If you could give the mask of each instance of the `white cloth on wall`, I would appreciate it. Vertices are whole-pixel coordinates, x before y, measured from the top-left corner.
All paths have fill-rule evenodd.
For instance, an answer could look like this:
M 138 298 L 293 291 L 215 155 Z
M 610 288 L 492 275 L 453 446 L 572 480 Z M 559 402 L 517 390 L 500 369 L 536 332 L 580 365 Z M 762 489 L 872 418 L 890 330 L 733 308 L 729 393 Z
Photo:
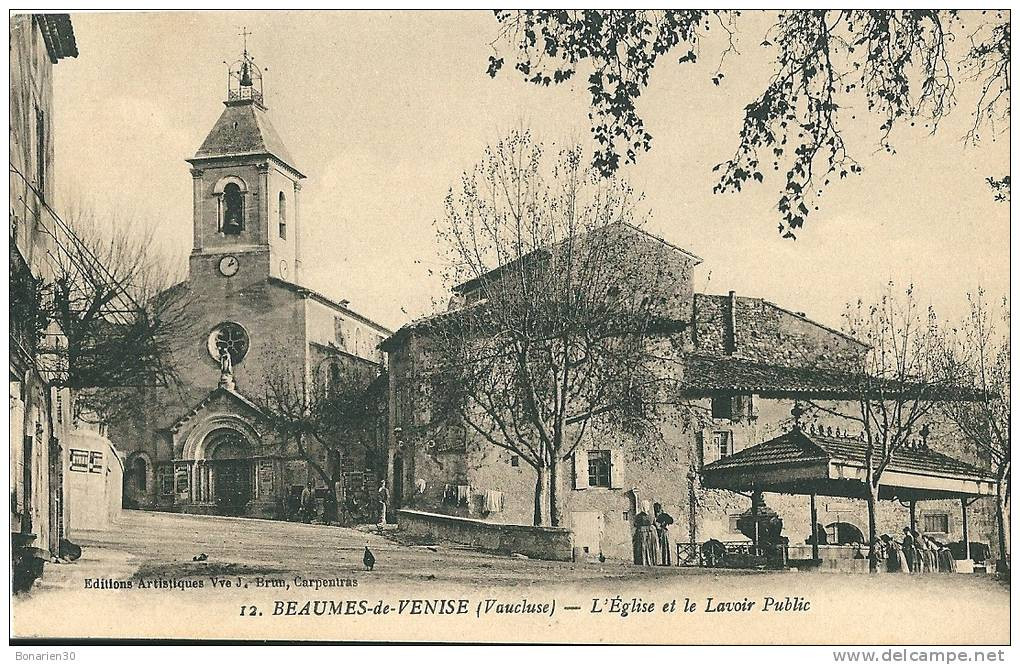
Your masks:
M 457 497 L 458 505 L 468 505 L 470 496 L 470 489 L 471 489 L 469 485 L 457 485 Z
M 415 490 L 417 494 L 425 494 L 427 487 L 427 483 L 425 479 L 419 479 L 421 478 L 415 480 Z
M 502 512 L 504 508 L 504 496 L 501 491 L 489 490 L 483 493 L 483 511 L 489 513 Z

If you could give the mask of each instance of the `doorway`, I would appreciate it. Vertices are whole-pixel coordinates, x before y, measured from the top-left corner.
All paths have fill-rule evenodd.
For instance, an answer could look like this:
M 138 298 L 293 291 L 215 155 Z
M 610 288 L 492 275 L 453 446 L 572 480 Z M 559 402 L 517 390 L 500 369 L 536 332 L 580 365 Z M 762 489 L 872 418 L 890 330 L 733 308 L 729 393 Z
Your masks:
M 243 514 L 252 494 L 251 487 L 251 465 L 250 460 L 242 459 L 217 460 L 214 464 L 215 484 L 215 495 L 216 503 L 220 513 L 226 515 L 239 515 Z
M 243 515 L 253 494 L 252 463 L 248 444 L 238 433 L 231 431 L 220 433 L 212 446 L 210 463 L 212 467 L 213 477 L 213 496 L 219 513 L 225 515 Z
M 393 484 L 391 498 L 394 510 L 399 509 L 403 504 L 404 466 L 402 456 L 398 455 L 394 457 L 393 466 Z
M 574 548 L 584 555 L 589 556 L 596 556 L 602 553 L 603 514 L 600 512 L 588 511 L 571 512 L 571 529 L 573 533 Z

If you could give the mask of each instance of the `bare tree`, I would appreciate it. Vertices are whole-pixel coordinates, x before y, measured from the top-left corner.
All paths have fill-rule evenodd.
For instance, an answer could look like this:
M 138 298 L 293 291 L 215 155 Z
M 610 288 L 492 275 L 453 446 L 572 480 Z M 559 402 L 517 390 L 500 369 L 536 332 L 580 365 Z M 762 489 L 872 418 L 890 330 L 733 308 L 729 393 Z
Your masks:
M 344 362 L 339 358 L 328 364 L 325 376 L 307 377 L 301 368 L 294 368 L 283 362 L 272 363 L 262 377 L 263 393 L 254 397 L 266 425 L 278 438 L 278 444 L 282 449 L 292 445 L 299 455 L 308 463 L 327 486 L 332 486 L 334 479 L 320 461 L 326 456 L 338 459 L 351 454 L 359 447 L 378 460 L 382 438 L 380 433 L 385 419 L 385 377 L 380 376 L 375 365 L 351 359 Z
M 1010 316 L 1008 302 L 1004 298 L 998 312 L 989 307 L 983 290 L 979 289 L 976 294 L 968 294 L 969 313 L 960 326 L 951 332 L 945 348 L 945 360 L 951 371 L 961 376 L 961 383 L 972 388 L 976 396 L 973 401 L 953 401 L 942 404 L 943 412 L 977 453 L 978 457 L 990 465 L 998 481 L 996 501 L 996 519 L 1000 568 L 1007 569 L 1009 561 L 1006 538 L 1011 475 L 1010 360 L 1009 328 Z
M 547 504 L 550 524 L 563 524 L 563 465 L 594 426 L 640 431 L 651 428 L 661 407 L 669 403 L 680 380 L 679 349 L 687 299 L 679 285 L 689 284 L 686 274 L 691 264 L 678 250 L 643 232 L 635 194 L 623 181 L 595 177 L 576 145 L 559 151 L 551 161 L 528 132 L 519 129 L 486 150 L 484 158 L 446 198 L 446 216 L 438 231 L 450 254 L 447 277 L 460 300 L 448 314 L 434 318 L 427 334 L 428 366 L 422 374 L 435 422 L 454 422 L 485 443 L 512 452 L 536 471 L 534 524 L 545 524 Z
M 47 207 L 49 217 L 48 232 L 54 237 L 53 250 L 46 254 L 52 268 L 52 282 L 34 284 L 41 368 L 54 385 L 71 387 L 75 392 L 75 417 L 103 424 L 126 417 L 143 402 L 139 393 L 150 387 L 174 387 L 179 384 L 171 356 L 188 337 L 192 326 L 188 311 L 191 300 L 183 288 L 170 288 L 179 272 L 174 261 L 155 247 L 151 228 L 133 219 L 101 219 L 87 208 L 74 208 L 63 219 Z M 12 300 L 23 299 L 13 292 L 24 285 L 12 285 Z
M 925 444 L 927 420 L 939 414 L 940 400 L 956 398 L 959 386 L 940 359 L 942 352 L 942 334 L 933 308 L 923 308 L 917 302 L 912 284 L 900 295 L 891 282 L 877 303 L 867 304 L 861 301 L 847 307 L 844 317 L 844 330 L 853 337 L 867 344 L 869 348 L 851 374 L 856 377 L 851 390 L 854 395 L 850 408 L 842 409 L 811 403 L 815 409 L 845 418 L 860 425 L 865 445 L 865 479 L 867 494 L 869 541 L 869 569 L 877 573 L 877 510 L 881 480 L 896 454 L 910 446 Z

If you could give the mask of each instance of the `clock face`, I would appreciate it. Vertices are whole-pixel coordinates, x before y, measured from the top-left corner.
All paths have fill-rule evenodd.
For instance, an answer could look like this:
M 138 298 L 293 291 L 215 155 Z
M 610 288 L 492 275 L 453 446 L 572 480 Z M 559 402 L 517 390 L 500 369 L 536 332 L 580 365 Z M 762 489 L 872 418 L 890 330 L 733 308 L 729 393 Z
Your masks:
M 218 267 L 221 274 L 227 277 L 233 276 L 238 272 L 239 266 L 239 261 L 235 256 L 227 255 L 220 259 Z
M 288 273 L 288 265 L 286 260 L 281 260 L 280 265 L 280 274 L 282 279 L 287 279 Z

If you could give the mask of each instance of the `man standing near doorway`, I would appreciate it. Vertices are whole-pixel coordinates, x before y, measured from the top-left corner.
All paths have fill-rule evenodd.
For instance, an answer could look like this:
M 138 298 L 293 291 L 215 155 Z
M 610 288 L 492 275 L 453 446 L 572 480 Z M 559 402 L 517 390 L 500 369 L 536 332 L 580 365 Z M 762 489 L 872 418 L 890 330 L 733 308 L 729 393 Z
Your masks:
M 315 507 L 314 494 L 309 486 L 306 484 L 301 493 L 300 505 L 302 521 L 307 524 L 311 522 L 315 512 Z

